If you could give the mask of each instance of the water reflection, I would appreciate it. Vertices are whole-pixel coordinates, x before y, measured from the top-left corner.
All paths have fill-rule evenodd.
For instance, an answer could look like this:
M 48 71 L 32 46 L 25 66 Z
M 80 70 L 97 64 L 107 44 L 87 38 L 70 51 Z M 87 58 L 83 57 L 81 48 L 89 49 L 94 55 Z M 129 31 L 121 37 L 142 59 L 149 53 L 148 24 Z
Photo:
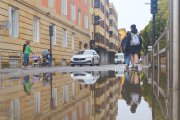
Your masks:
M 135 71 L 131 71 L 130 73 L 129 71 L 125 73 L 125 81 L 123 86 L 122 87 L 122 96 L 124 100 L 125 100 L 127 105 L 130 106 L 130 111 L 133 113 L 135 113 L 137 108 L 141 101 L 141 91 L 140 80 L 139 73 Z
M 89 72 L 75 72 L 71 73 L 71 76 L 73 80 L 78 80 L 80 83 L 88 85 L 91 84 L 95 84 L 98 79 L 99 79 L 100 75 L 99 71 L 93 71 Z
M 152 119 L 152 109 L 156 111 L 154 115 L 155 119 L 160 113 L 160 108 L 158 108 L 158 104 L 153 105 L 152 101 L 151 88 L 144 74 L 140 73 L 136 71 L 129 71 L 125 72 L 125 74 L 123 70 L 117 70 L 113 71 L 80 72 L 66 73 L 45 73 L 30 75 L 14 77 L 5 77 L 1 76 L 1 86 L 8 86 L 7 84 L 15 82 L 19 84 L 12 84 L 15 86 L 7 87 L 0 87 L 0 119 L 9 120 L 17 120 L 30 119 L 34 120 L 38 119 L 49 120 L 118 120 L 122 119 L 124 120 L 135 119 L 141 120 Z M 142 113 L 146 117 L 142 119 Z M 156 108 L 155 110 L 152 106 Z

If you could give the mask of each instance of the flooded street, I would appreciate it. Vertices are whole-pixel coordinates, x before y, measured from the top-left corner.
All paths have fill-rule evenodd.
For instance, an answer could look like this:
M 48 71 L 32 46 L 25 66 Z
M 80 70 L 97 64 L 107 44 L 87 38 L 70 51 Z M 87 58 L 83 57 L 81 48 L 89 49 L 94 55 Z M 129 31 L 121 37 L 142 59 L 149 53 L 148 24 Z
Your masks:
M 32 75 L 28 75 L 15 77 L 1 76 L 0 83 L 0 120 L 28 120 L 48 120 L 153 120 L 157 119 L 160 120 L 164 120 L 163 115 L 159 106 L 152 94 L 152 87 L 146 76 L 143 72 L 132 71 L 126 72 L 122 69 L 121 70 L 109 71 L 92 71 L 88 72 L 86 71 L 82 72 L 58 73 L 59 72 L 51 73 L 40 73 Z

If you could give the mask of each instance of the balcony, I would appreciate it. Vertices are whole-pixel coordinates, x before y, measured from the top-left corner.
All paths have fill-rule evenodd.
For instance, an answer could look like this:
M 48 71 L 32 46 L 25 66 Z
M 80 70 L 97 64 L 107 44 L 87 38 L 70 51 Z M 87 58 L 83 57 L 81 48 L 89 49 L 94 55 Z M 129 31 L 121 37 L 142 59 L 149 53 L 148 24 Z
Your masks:
M 108 47 L 109 42 L 108 39 L 106 39 L 103 35 L 99 33 L 95 33 L 95 45 L 105 49 L 109 49 L 109 45 Z
M 109 52 L 115 52 L 115 43 L 114 45 L 111 41 L 109 44 Z

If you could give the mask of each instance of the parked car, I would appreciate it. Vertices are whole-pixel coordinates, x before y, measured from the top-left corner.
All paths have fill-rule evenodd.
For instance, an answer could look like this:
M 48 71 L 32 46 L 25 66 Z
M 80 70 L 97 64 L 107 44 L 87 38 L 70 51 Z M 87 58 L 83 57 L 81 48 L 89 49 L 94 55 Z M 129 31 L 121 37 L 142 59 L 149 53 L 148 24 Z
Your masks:
M 124 62 L 124 54 L 122 53 L 116 53 L 115 56 L 114 63 L 117 64 L 123 64 Z
M 71 66 L 78 65 L 91 65 L 91 66 L 95 65 L 99 65 L 100 63 L 100 58 L 98 54 L 95 50 L 89 49 L 85 50 L 81 50 L 76 54 L 71 57 L 70 62 Z
M 71 76 L 73 80 L 78 80 L 80 83 L 90 85 L 91 84 L 95 84 L 98 79 L 99 79 L 100 75 L 101 74 L 97 71 L 92 71 L 90 72 L 75 72 L 71 73 Z

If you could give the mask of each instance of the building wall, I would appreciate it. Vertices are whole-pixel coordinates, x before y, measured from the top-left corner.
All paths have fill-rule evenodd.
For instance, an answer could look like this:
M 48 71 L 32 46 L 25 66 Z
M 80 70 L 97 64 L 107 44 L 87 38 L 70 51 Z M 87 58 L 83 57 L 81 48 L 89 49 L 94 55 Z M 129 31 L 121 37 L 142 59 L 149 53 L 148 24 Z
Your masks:
M 91 13 L 92 20 L 91 18 L 93 24 L 91 26 L 90 33 L 92 40 L 95 40 L 95 48 L 94 48 L 98 53 L 99 54 L 101 59 L 100 58 L 100 63 L 103 64 L 108 64 L 108 55 L 107 55 L 109 48 L 109 21 L 108 17 L 109 9 L 109 0 L 100 0 L 99 3 L 99 7 L 97 3 L 95 7 L 94 1 L 96 0 L 90 0 L 91 2 L 91 11 L 93 11 L 89 13 Z M 94 17 L 99 17 L 99 18 L 95 20 Z M 93 34 L 93 33 L 95 32 L 95 38 Z M 104 13 L 103 11 L 104 9 Z M 95 22 L 95 26 L 94 24 Z
M 118 28 L 117 30 L 118 26 L 118 15 L 114 6 L 112 3 L 110 3 L 109 8 L 109 37 L 110 35 L 109 40 L 109 63 L 112 64 L 114 63 L 115 55 L 115 54 L 118 50 L 119 45 L 118 34 Z
M 55 24 L 57 29 L 56 34 L 57 38 L 56 41 L 56 45 L 52 45 L 52 51 L 55 64 L 61 64 L 59 63 L 63 60 L 61 59 L 67 59 L 65 60 L 69 61 L 71 55 L 75 53 L 78 50 L 83 48 L 84 43 L 89 43 L 90 38 L 89 35 L 89 27 L 87 30 L 84 26 L 84 14 L 88 15 L 89 10 L 88 3 L 85 6 L 83 1 L 75 0 L 76 10 L 76 18 L 75 22 L 71 22 L 71 17 L 70 4 L 71 0 L 67 0 L 68 2 L 68 12 L 67 16 L 61 15 L 61 0 L 54 0 L 54 7 L 49 9 L 48 4 L 48 0 L 39 0 L 35 1 L 23 0 L 19 1 L 15 0 L 1 0 L 0 3 L 0 25 L 2 21 L 6 21 L 10 18 L 8 17 L 9 11 L 8 12 L 9 6 L 17 7 L 19 15 L 18 17 L 19 21 L 19 37 L 15 38 L 9 36 L 9 31 L 6 29 L 1 29 L 0 32 L 0 55 L 9 57 L 10 56 L 20 56 L 22 53 L 22 47 L 26 40 L 32 41 L 31 42 L 31 46 L 34 52 L 39 54 L 40 55 L 42 54 L 40 53 L 42 49 L 49 49 L 49 25 L 51 24 Z M 40 41 L 38 42 L 33 42 L 33 16 L 36 16 L 40 18 Z M 62 30 L 63 28 L 67 30 L 67 47 L 65 48 L 62 47 Z M 81 9 L 81 24 L 79 27 L 78 22 L 78 9 Z M 75 33 L 75 38 L 74 49 L 72 49 L 72 32 Z

